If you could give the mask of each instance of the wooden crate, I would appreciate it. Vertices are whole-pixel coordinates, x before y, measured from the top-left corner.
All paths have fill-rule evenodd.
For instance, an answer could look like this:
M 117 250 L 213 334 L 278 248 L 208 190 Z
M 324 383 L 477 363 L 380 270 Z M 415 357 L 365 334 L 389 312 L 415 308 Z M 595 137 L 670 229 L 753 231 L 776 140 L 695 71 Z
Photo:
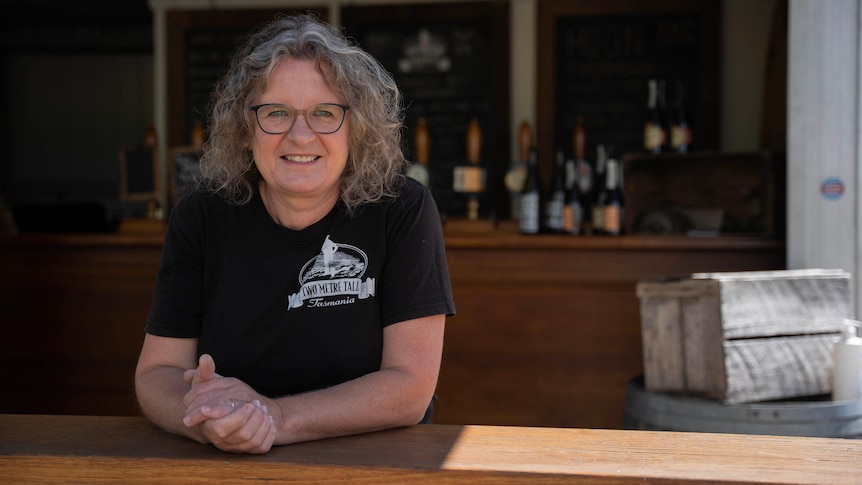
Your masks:
M 841 332 L 843 319 L 853 317 L 850 274 L 841 270 L 806 270 L 758 271 L 692 274 L 690 278 L 671 281 L 641 281 L 636 288 L 640 303 L 644 364 L 645 388 L 650 391 L 682 392 L 714 398 L 729 403 L 743 403 L 831 393 L 831 349 Z

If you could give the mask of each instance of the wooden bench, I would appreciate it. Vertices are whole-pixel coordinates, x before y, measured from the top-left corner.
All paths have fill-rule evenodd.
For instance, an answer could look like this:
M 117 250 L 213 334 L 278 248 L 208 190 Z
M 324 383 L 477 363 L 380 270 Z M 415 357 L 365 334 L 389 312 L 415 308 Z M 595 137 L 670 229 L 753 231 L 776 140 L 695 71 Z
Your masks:
M 1 414 L 0 419 L 0 483 L 143 483 L 228 484 L 273 482 L 430 483 L 548 483 L 573 482 L 589 484 L 658 483 L 732 483 L 843 484 L 862 483 L 862 440 L 837 439 L 671 432 L 525 427 L 428 425 L 278 447 L 263 455 L 235 455 L 162 431 L 140 417 L 31 415 Z

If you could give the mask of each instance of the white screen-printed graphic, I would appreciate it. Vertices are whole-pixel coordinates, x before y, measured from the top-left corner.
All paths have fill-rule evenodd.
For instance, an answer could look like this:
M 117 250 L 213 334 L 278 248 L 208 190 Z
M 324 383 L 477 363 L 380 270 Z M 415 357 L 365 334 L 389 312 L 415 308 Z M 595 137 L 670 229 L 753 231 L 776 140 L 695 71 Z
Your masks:
M 356 299 L 365 299 L 374 295 L 376 281 L 372 278 L 362 279 L 368 264 L 367 255 L 360 249 L 352 245 L 335 243 L 327 236 L 322 245 L 320 254 L 308 261 L 301 270 L 299 280 L 302 286 L 297 293 L 289 295 L 289 309 L 296 308 L 306 305 L 310 308 L 317 307 L 329 307 L 355 303 Z

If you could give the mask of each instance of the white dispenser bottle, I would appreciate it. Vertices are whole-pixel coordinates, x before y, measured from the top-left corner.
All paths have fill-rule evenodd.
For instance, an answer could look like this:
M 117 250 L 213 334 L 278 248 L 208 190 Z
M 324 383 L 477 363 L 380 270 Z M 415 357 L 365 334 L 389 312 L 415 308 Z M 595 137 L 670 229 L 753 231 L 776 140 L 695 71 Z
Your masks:
M 835 343 L 833 350 L 833 380 L 832 397 L 833 401 L 849 401 L 862 399 L 862 339 L 857 334 L 857 330 L 862 324 L 855 320 L 845 319 L 843 332 L 840 340 Z

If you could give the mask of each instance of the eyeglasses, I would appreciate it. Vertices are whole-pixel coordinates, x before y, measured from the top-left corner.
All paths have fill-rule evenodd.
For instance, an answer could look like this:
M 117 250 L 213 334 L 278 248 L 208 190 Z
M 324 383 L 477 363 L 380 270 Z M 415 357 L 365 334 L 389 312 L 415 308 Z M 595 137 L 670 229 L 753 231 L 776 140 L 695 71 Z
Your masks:
M 321 103 L 305 110 L 298 110 L 283 104 L 263 104 L 249 107 L 249 110 L 254 111 L 258 124 L 262 131 L 269 134 L 282 134 L 290 131 L 299 115 L 303 116 L 311 130 L 319 134 L 330 134 L 340 130 L 349 106 L 332 103 Z

